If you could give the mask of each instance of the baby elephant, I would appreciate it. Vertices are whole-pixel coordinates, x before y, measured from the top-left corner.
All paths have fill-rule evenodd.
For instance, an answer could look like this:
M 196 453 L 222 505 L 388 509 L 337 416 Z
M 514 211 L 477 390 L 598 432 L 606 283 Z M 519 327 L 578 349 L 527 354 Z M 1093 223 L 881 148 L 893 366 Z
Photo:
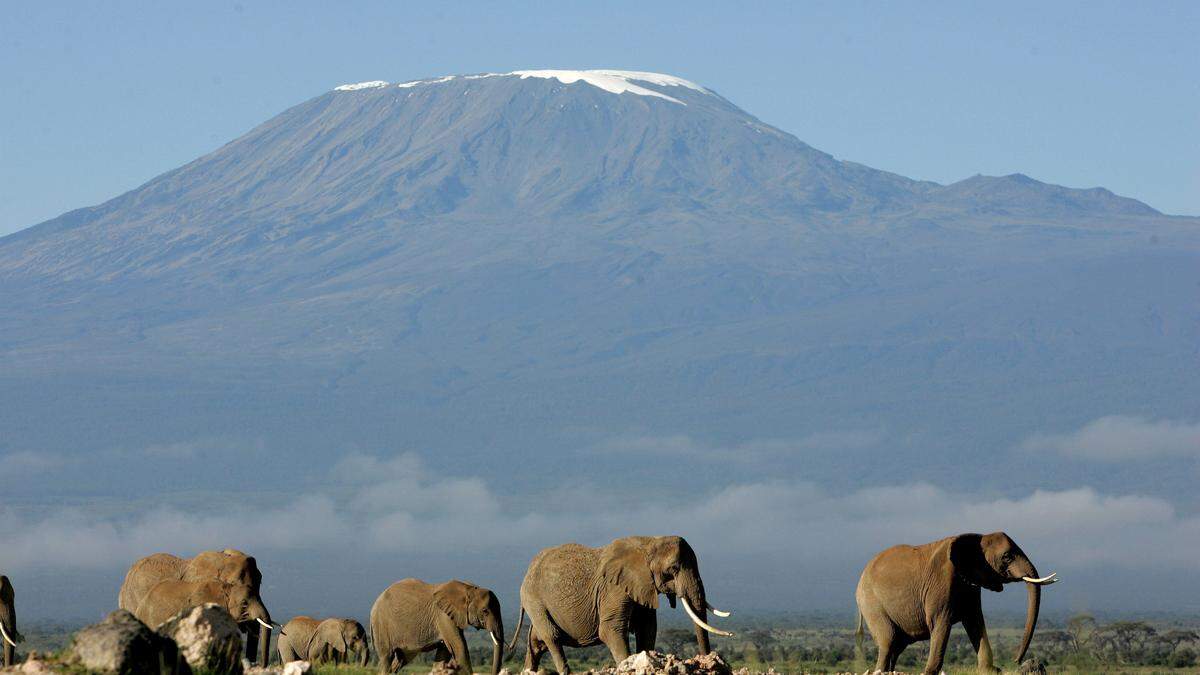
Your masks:
M 492 591 L 456 579 L 436 586 L 416 579 L 406 579 L 390 585 L 375 601 L 370 614 L 371 633 L 380 664 L 380 673 L 395 673 L 420 653 L 438 649 L 437 660 L 445 662 L 451 659 L 456 672 L 469 675 L 473 672 L 470 657 L 462 631 L 468 626 L 488 631 L 494 644 L 492 674 L 499 672 L 503 655 L 504 632 L 499 601 Z
M 351 652 L 356 654 L 359 665 L 366 667 L 369 656 L 365 629 L 360 623 L 352 619 L 330 618 L 322 621 L 306 616 L 295 617 L 285 625 L 277 644 L 278 652 L 283 663 L 305 660 L 315 663 L 347 663 Z

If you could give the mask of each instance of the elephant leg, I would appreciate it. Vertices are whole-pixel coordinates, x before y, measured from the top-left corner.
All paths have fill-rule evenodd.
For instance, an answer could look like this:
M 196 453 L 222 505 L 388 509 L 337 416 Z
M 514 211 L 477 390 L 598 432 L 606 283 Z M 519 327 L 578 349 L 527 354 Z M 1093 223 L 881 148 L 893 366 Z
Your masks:
M 439 643 L 434 652 L 433 661 L 441 663 L 448 663 L 452 660 L 453 656 L 446 646 L 444 642 Z
M 638 652 L 653 651 L 656 645 L 657 623 L 657 611 L 652 609 L 644 612 L 635 625 L 635 634 L 636 648 Z
M 257 663 L 258 653 L 259 633 L 258 626 L 246 630 L 246 649 L 245 653 L 246 657 L 252 664 Z
M 890 672 L 894 666 L 893 659 L 899 655 L 896 649 L 898 636 L 894 625 L 887 616 L 874 609 L 862 609 L 862 614 L 877 648 L 877 656 L 874 671 Z
M 899 657 L 903 652 L 911 643 L 905 636 L 896 636 L 893 640 L 888 657 L 888 664 L 885 670 L 889 672 L 896 672 Z
M 938 675 L 942 670 L 951 624 L 948 614 L 935 617 L 931 622 L 929 655 L 923 674 L 928 675 Z
M 963 626 L 977 654 L 978 670 L 983 673 L 997 673 L 1001 671 L 994 666 L 993 655 L 981 609 L 976 607 L 976 611 L 968 612 L 962 619 Z
M 434 621 L 442 641 L 453 657 L 457 671 L 466 675 L 473 675 L 471 658 L 462 631 L 445 613 L 440 613 Z
M 609 649 L 615 664 L 619 664 L 629 657 L 628 635 L 626 629 L 613 623 L 601 623 L 599 634 L 600 639 Z
M 407 664 L 408 660 L 402 649 L 394 648 L 387 652 L 378 652 L 380 668 L 379 672 L 384 675 L 393 673 L 397 673 Z
M 527 651 L 524 670 L 537 672 L 541 658 L 547 650 L 547 646 L 541 639 L 537 637 L 536 631 L 531 627 L 528 636 Z
M 559 675 L 570 675 L 570 669 L 568 665 L 561 645 L 555 640 L 552 639 L 544 641 L 550 653 L 554 662 Z
M 560 675 L 569 675 L 570 670 L 561 646 L 557 641 L 554 624 L 544 607 L 526 607 L 531 623 L 530 633 L 531 637 L 530 647 L 533 654 L 533 637 L 536 633 L 536 636 L 550 653 L 555 665 L 556 669 Z M 533 663 L 536 665 L 536 658 Z

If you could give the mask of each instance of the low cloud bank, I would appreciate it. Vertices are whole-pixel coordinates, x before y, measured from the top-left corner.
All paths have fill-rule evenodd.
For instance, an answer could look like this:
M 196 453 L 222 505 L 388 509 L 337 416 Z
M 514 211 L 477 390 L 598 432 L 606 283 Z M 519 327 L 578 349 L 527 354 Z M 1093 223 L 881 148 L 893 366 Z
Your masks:
M 650 496 L 633 506 L 552 494 L 541 507 L 514 506 L 480 478 L 431 473 L 415 453 L 390 458 L 354 454 L 337 463 L 322 490 L 267 506 L 237 506 L 219 502 L 202 514 L 164 506 L 117 515 L 98 515 L 89 509 L 53 507 L 37 511 L 0 506 L 0 569 L 122 569 L 138 556 L 161 550 L 183 553 L 221 546 L 242 547 L 260 554 L 331 553 L 448 555 L 524 551 L 520 563 L 540 547 L 570 540 L 596 544 L 629 533 L 679 533 L 687 536 L 706 559 L 716 559 L 747 574 L 771 565 L 797 566 L 818 571 L 861 566 L 871 554 L 894 543 L 918 543 L 965 531 L 1007 530 L 1045 570 L 1112 569 L 1196 572 L 1200 558 L 1200 516 L 1181 514 L 1163 498 L 1134 495 L 1105 495 L 1087 487 L 1056 491 L 1037 491 L 1018 497 L 987 497 L 949 492 L 928 484 L 870 487 L 847 493 L 833 493 L 807 482 L 761 482 L 731 485 L 676 503 Z
M 1200 423 L 1165 420 L 1152 420 L 1138 416 L 1114 415 L 1096 419 L 1075 432 L 1053 435 L 1036 435 L 1023 442 L 1021 448 L 1028 451 L 1048 451 L 1075 458 L 1109 462 L 1134 461 L 1153 458 L 1190 457 L 1200 459 Z

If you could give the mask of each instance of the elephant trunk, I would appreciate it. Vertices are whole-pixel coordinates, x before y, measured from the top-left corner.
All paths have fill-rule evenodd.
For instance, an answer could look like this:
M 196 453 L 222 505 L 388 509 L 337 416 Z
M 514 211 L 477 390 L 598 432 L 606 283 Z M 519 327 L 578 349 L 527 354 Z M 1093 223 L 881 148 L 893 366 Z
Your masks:
M 1041 584 L 1026 582 L 1027 590 L 1027 612 L 1024 633 L 1015 657 L 1016 664 L 1022 662 L 1031 642 L 1040 611 L 1041 593 Z M 1033 564 L 1026 561 L 1028 572 L 1019 576 L 1027 578 L 1037 578 L 1037 572 Z
M 366 642 L 364 639 L 359 650 L 359 665 L 364 668 L 368 667 L 369 655 L 369 650 Z
M 494 644 L 493 649 L 493 656 L 492 675 L 496 675 L 500 672 L 504 655 L 504 651 L 505 635 L 502 620 L 498 611 L 490 616 L 489 626 L 487 628 Z
M 710 640 L 708 632 L 701 624 L 707 621 L 707 611 L 708 605 L 702 580 L 697 571 L 686 568 L 680 570 L 675 580 L 676 594 L 681 599 L 692 609 L 690 613 L 695 613 L 693 620 L 699 655 L 707 655 L 710 651 Z

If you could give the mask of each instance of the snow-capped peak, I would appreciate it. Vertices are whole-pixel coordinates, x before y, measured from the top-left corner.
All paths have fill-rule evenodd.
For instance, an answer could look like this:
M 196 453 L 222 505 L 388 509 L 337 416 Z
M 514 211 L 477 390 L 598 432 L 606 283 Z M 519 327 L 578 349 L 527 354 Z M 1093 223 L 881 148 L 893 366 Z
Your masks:
M 338 86 L 334 91 L 352 91 L 392 86 L 405 88 L 442 83 L 458 79 L 479 79 L 497 77 L 508 77 L 556 79 L 564 84 L 571 84 L 581 81 L 606 91 L 617 94 L 626 93 L 661 98 L 671 102 L 686 105 L 683 101 L 635 83 L 638 82 L 667 87 L 679 86 L 705 93 L 712 93 L 703 87 L 690 81 L 670 75 L 648 72 L 613 70 L 523 70 L 506 73 L 490 73 L 461 76 L 450 76 L 410 81 L 392 85 L 383 81 L 372 81 Z

